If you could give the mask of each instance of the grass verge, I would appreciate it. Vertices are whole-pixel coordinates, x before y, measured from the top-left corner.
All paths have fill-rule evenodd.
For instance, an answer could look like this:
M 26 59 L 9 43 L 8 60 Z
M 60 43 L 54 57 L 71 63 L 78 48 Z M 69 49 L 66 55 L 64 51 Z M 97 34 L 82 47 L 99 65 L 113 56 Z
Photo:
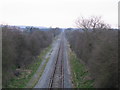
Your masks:
M 33 76 L 36 72 L 40 65 L 44 59 L 44 58 L 48 51 L 49 52 L 51 48 L 51 46 L 47 47 L 49 48 L 44 49 L 38 57 L 36 61 L 29 65 L 28 68 L 27 68 L 23 70 L 21 70 L 21 72 L 20 76 L 12 78 L 8 83 L 7 89 L 8 88 L 25 88 L 27 83 L 28 83 Z M 42 69 L 42 73 L 45 67 L 47 65 L 45 64 L 43 68 Z M 47 63 L 48 62 L 48 58 L 47 57 L 46 63 Z M 36 81 L 32 84 L 34 85 L 37 81 Z M 41 76 L 40 74 L 39 78 Z
M 70 62 L 72 77 L 72 81 L 75 89 L 76 88 L 93 88 L 93 82 L 94 82 L 90 77 L 90 75 L 84 64 L 80 63 L 80 60 L 76 57 L 75 53 L 70 50 L 69 53 L 70 58 Z
M 28 88 L 34 88 L 34 87 L 37 83 L 40 77 L 41 77 L 44 70 L 49 59 L 49 56 L 46 60 L 46 61 L 42 68 L 40 72 L 36 72 L 37 76 L 35 79 L 34 77 L 32 82 L 29 82 L 33 84 L 29 87 L 25 87 Z

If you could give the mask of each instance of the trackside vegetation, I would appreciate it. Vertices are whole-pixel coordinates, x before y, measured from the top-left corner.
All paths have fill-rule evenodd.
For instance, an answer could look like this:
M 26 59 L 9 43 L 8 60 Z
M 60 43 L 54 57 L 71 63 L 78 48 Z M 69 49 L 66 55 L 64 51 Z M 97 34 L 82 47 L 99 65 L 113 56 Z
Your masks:
M 87 67 L 91 77 L 94 81 L 94 84 L 93 84 L 95 88 L 117 88 L 119 87 L 118 76 L 119 69 L 118 68 L 118 47 L 119 38 L 118 35 L 119 30 L 110 28 L 108 24 L 103 23 L 100 18 L 96 17 L 92 17 L 87 19 L 82 18 L 82 20 L 80 19 L 77 20 L 77 23 L 78 29 L 74 30 L 65 30 L 67 39 L 68 39 L 70 46 L 71 50 L 74 51 L 74 52 L 79 59 L 73 58 L 74 56 L 72 57 L 74 62 L 72 63 L 75 67 L 72 67 L 77 70 L 81 70 L 82 66 L 77 64 L 82 61 L 83 62 L 84 62 L 85 67 Z M 80 81 L 81 79 L 79 73 L 79 72 L 76 74 L 75 74 Z M 83 75 L 87 73 L 85 71 L 85 73 Z M 80 67 L 76 68 L 78 66 Z M 82 74 L 81 72 L 80 74 Z M 75 64 L 77 65 L 74 65 Z
M 59 28 L 51 28 L 46 31 L 42 30 L 38 28 L 31 27 L 23 29 L 19 28 L 21 27 L 11 26 L 4 26 L 3 24 L 2 29 L 2 65 L 2 87 L 5 88 L 21 88 L 25 87 L 26 84 L 34 74 L 38 68 L 41 63 L 43 59 L 43 57 L 47 52 L 50 49 L 45 49 L 48 48 L 50 46 L 54 39 L 61 31 Z
M 95 81 L 90 78 L 90 74 L 84 64 L 81 63 L 73 51 L 70 50 L 69 54 L 70 58 L 70 63 L 72 74 L 72 79 L 74 87 L 75 88 L 93 88 L 93 82 Z
M 45 56 L 47 52 L 49 52 L 51 47 L 49 46 L 48 48 L 44 49 L 40 55 L 38 56 L 36 61 L 28 66 L 26 69 L 27 70 L 20 70 L 22 71 L 18 70 L 22 73 L 21 74 L 20 76 L 11 78 L 9 81 L 7 88 L 25 88 L 26 85 L 32 77 L 36 72 L 41 63 L 44 59 Z M 34 87 L 35 82 L 32 82 L 32 83 Z

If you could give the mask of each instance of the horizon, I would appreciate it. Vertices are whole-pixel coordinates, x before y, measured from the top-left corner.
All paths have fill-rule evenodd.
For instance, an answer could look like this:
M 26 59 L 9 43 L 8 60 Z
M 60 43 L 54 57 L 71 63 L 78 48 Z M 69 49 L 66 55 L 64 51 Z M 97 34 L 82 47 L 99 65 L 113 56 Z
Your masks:
M 28 25 L 6 25 L 8 24 L 5 25 L 1 24 L 0 26 L 3 26 L 1 25 L 6 26 L 15 27 L 13 26 L 22 28 L 25 27 L 23 28 L 30 27 L 36 28 L 43 29 L 55 28 L 64 29 L 69 29 L 67 28 L 76 29 L 82 29 L 84 28 L 72 27 L 51 27 L 39 26 L 34 26 L 30 25 L 32 26 Z M 110 29 L 120 29 L 118 27 L 116 28 L 111 28 L 113 27 L 109 28 Z

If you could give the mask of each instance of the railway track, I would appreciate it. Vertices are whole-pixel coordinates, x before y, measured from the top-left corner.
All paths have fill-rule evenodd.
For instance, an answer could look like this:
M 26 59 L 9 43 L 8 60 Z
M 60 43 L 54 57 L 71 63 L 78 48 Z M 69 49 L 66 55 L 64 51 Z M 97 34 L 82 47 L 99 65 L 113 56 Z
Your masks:
M 64 88 L 64 64 L 63 55 L 64 49 L 63 51 L 64 47 L 64 41 L 62 36 L 60 43 L 58 52 L 57 56 L 57 60 L 56 60 L 54 69 L 52 75 L 50 79 L 49 88 Z
M 66 41 L 64 33 L 62 33 L 57 40 L 53 45 L 53 50 L 50 57 L 48 62 L 41 77 L 40 78 L 34 88 L 49 88 L 51 90 L 52 87 L 52 89 L 55 88 L 72 88 L 72 84 L 70 74 L 70 70 L 68 69 L 70 69 L 68 61 L 67 47 L 66 44 L 67 41 Z

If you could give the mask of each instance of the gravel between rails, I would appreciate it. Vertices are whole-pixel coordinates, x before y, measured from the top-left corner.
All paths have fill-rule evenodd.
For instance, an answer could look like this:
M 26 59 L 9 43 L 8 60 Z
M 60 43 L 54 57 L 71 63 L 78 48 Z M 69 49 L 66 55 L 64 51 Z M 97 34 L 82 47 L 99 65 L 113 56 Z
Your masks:
M 61 33 L 61 34 L 58 38 L 53 46 L 53 50 L 51 54 L 50 58 L 46 66 L 42 75 L 38 81 L 38 82 L 35 86 L 34 88 L 72 88 L 71 78 L 70 73 L 68 60 L 67 47 L 67 43 L 64 33 Z

